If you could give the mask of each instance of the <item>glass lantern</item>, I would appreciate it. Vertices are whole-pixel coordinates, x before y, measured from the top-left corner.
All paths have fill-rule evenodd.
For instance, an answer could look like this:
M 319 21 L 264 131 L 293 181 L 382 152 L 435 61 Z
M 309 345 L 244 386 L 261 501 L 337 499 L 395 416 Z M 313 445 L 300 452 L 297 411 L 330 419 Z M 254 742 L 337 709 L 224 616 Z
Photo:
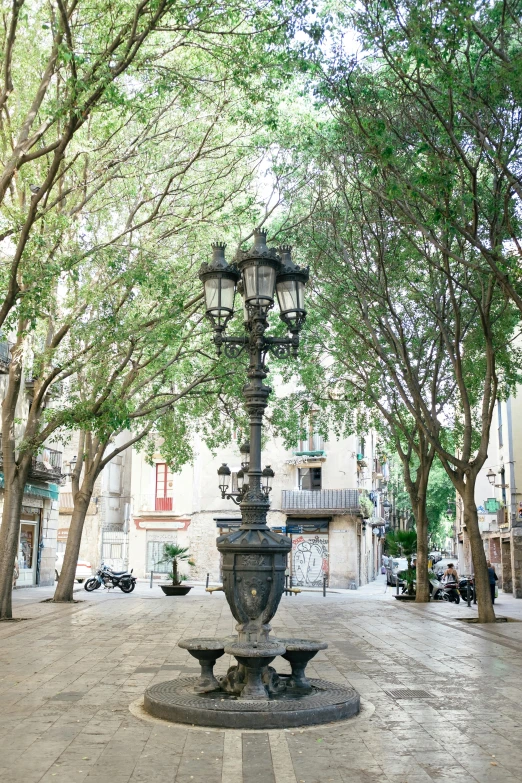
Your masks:
M 223 463 L 217 471 L 218 475 L 219 483 L 218 485 L 223 497 L 224 497 L 227 491 L 230 484 L 231 473 L 230 469 L 226 463 Z
M 267 465 L 262 472 L 262 489 L 266 496 L 268 496 L 272 488 L 272 484 L 275 474 L 270 465 Z
M 304 299 L 305 285 L 309 277 L 309 270 L 295 265 L 291 258 L 291 246 L 284 246 L 279 249 L 283 267 L 277 276 L 276 289 L 281 318 L 287 325 L 291 331 L 298 331 L 304 321 L 306 314 Z
M 223 331 L 234 312 L 234 303 L 236 284 L 239 278 L 239 274 L 234 266 L 227 264 L 224 253 L 226 245 L 222 243 L 212 243 L 213 255 L 211 264 L 203 263 L 200 268 L 199 276 L 204 286 L 205 304 L 206 314 L 216 331 Z
M 266 246 L 266 232 L 258 228 L 254 233 L 254 245 L 251 250 L 239 253 L 238 266 L 242 276 L 244 304 L 268 309 L 273 307 L 276 276 L 280 268 L 280 260 L 275 250 Z

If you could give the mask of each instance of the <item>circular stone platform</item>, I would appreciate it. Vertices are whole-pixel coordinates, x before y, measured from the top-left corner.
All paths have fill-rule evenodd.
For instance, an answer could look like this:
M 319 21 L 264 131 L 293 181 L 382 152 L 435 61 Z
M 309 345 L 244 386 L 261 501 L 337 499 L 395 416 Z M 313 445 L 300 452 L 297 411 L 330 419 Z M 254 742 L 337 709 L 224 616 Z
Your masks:
M 257 729 L 287 728 L 314 725 L 345 719 L 356 715 L 360 708 L 360 696 L 354 689 L 319 679 L 309 679 L 314 691 L 310 694 L 297 697 L 287 692 L 267 700 L 242 700 L 223 692 L 199 694 L 192 691 L 198 678 L 190 677 L 159 683 L 150 687 L 145 691 L 144 702 L 145 710 L 156 717 L 180 723 L 222 728 Z

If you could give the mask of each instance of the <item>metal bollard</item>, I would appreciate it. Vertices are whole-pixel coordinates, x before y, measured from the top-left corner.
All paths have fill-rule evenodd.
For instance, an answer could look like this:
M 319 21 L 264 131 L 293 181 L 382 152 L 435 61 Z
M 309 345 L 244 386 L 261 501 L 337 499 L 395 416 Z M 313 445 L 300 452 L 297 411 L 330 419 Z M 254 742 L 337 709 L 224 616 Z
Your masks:
M 400 590 L 399 579 L 400 578 L 396 577 L 396 594 L 399 595 Z
M 324 576 L 323 579 L 323 597 L 326 597 L 326 576 Z
M 210 576 L 208 572 L 206 575 L 206 583 L 205 587 L 208 588 L 209 584 L 209 576 Z
M 477 598 L 475 582 L 474 575 L 473 576 L 473 604 L 476 605 L 477 603 Z
M 467 606 L 470 607 L 471 607 L 471 580 L 472 579 L 468 578 L 467 591 Z
M 151 569 L 150 576 L 150 589 L 152 589 L 153 585 L 153 572 Z

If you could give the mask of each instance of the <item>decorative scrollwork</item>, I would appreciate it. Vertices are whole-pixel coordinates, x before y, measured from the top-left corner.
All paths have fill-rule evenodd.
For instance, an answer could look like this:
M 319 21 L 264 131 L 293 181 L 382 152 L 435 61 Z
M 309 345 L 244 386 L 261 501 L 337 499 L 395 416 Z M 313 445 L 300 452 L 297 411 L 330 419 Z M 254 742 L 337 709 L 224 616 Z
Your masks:
M 289 356 L 291 346 L 289 345 L 274 344 L 267 346 L 272 355 L 279 359 L 283 359 Z
M 225 343 L 224 348 L 224 353 L 227 358 L 236 359 L 245 349 L 245 345 L 238 345 Z

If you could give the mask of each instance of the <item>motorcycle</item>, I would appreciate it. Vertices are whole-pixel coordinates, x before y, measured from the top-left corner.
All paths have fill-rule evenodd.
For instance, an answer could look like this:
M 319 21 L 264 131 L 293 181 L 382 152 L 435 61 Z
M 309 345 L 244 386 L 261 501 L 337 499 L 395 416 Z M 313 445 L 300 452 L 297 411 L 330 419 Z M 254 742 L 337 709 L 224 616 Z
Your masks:
M 102 563 L 95 576 L 86 581 L 84 587 L 86 591 L 91 592 L 97 589 L 103 585 L 107 589 L 113 589 L 118 586 L 124 593 L 131 593 L 134 589 L 138 578 L 132 576 L 133 571 L 115 572 L 108 566 Z
M 435 577 L 430 579 L 430 592 L 432 600 L 440 600 L 448 602 L 460 603 L 460 596 L 458 587 L 456 583 L 444 583 Z
M 462 577 L 459 581 L 459 591 L 463 600 L 466 601 L 468 600 L 468 589 L 470 594 L 470 601 L 473 602 L 474 600 L 474 583 L 472 577 Z
M 460 596 L 458 584 L 455 582 L 451 582 L 443 584 L 443 600 L 460 604 Z

